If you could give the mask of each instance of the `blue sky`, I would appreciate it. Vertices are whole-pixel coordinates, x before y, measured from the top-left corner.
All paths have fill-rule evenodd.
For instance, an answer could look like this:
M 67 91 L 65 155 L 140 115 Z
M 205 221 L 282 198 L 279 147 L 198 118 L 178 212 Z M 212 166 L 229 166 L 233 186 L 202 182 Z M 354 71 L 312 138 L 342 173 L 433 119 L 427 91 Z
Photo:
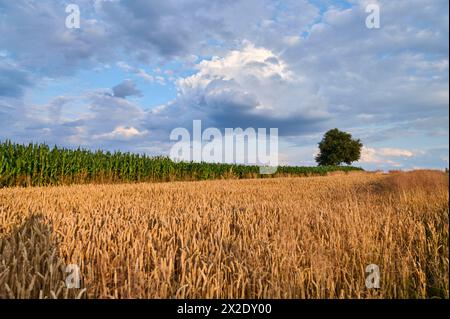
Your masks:
M 94 149 L 121 150 L 152 154 L 168 154 L 171 144 L 168 134 L 176 127 L 191 128 L 193 119 L 201 119 L 205 127 L 278 127 L 280 135 L 280 162 L 292 165 L 313 165 L 318 143 L 326 130 L 336 127 L 348 131 L 362 140 L 365 147 L 358 165 L 368 169 L 448 168 L 448 101 L 448 38 L 449 24 L 447 0 L 343 1 L 321 0 L 245 0 L 222 1 L 216 0 L 88 0 L 68 1 L 0 0 L 0 140 L 9 139 L 18 142 L 42 142 L 70 147 L 81 146 Z M 79 29 L 67 29 L 65 7 L 70 3 L 78 4 L 82 22 Z M 367 4 L 379 4 L 381 25 L 380 29 L 368 29 L 365 24 Z

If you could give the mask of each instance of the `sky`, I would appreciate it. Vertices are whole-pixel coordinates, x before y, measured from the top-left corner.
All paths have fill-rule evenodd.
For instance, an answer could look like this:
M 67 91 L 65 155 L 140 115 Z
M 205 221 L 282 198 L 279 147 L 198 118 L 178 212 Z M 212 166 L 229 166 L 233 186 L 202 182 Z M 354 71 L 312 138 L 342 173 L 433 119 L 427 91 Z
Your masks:
M 361 159 L 355 165 L 374 170 L 433 168 L 441 169 L 448 167 L 449 141 L 449 2 L 445 0 L 363 0 L 359 1 L 305 0 L 82 0 L 76 1 L 0 0 L 0 140 L 8 139 L 20 143 L 38 142 L 67 147 L 127 151 L 152 155 L 168 155 L 173 142 L 169 138 L 171 130 L 178 127 L 190 129 L 194 120 L 202 120 L 202 128 L 279 128 L 279 163 L 285 165 L 313 165 L 318 143 L 327 130 L 337 128 L 349 132 L 364 144 Z M 66 6 L 75 3 L 80 11 L 80 28 L 68 28 Z M 380 10 L 380 28 L 368 28 L 366 7 L 375 3 Z

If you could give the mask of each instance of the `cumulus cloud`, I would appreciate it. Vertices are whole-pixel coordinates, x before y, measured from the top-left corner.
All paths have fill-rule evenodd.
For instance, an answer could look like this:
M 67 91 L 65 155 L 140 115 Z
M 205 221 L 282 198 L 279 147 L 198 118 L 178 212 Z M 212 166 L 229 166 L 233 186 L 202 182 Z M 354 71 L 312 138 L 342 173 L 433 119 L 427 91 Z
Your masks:
M 395 167 L 400 167 L 404 166 L 404 160 L 411 158 L 415 156 L 424 154 L 425 152 L 422 150 L 413 151 L 405 149 L 389 148 L 379 148 L 363 147 L 361 155 L 360 163 L 363 163 L 375 165 L 375 167 L 380 168 L 392 166 Z
M 66 12 L 64 2 L 58 1 L 45 2 L 41 1 L 18 0 L 13 2 L 6 0 L 0 0 L 0 48 L 5 48 L 22 67 L 44 76 L 58 76 L 72 74 L 79 68 L 89 68 L 101 61 L 107 60 L 114 55 L 114 50 L 110 49 L 111 38 L 105 21 L 98 19 L 92 18 L 93 11 L 92 2 L 88 0 L 73 1 L 81 6 L 83 14 L 83 28 L 71 30 L 65 27 Z
M 131 66 L 123 61 L 119 61 L 117 64 L 118 67 L 127 72 L 131 74 L 134 74 L 148 82 L 153 83 L 158 83 L 162 85 L 165 85 L 165 78 L 161 76 L 155 76 L 150 74 L 142 68 L 138 68 Z
M 358 2 L 352 7 L 347 9 L 331 8 L 326 11 L 321 19 L 310 28 L 307 36 L 296 45 L 286 48 L 282 57 L 293 66 L 294 72 L 302 72 L 319 85 L 321 93 L 328 98 L 328 102 L 333 109 L 334 117 L 341 126 L 354 125 L 358 120 L 354 116 L 362 113 L 364 123 L 383 123 L 428 116 L 432 113 L 443 113 L 448 104 L 448 45 L 442 45 L 448 34 L 448 19 L 438 12 L 448 8 L 448 3 L 442 1 L 431 6 L 423 1 L 414 1 L 414 4 L 392 1 L 379 1 L 382 11 L 382 25 L 380 29 L 372 30 L 365 28 L 364 23 L 366 15 L 364 2 Z M 433 14 L 439 15 L 438 22 L 433 21 Z M 420 8 L 427 8 L 422 18 Z M 419 23 L 414 23 L 414 17 L 418 18 Z
M 111 95 L 108 90 L 93 90 L 81 96 L 58 96 L 51 100 L 48 104 L 36 105 L 32 107 L 20 108 L 21 112 L 17 117 L 14 108 L 19 106 L 10 107 L 9 115 L 14 116 L 13 120 L 14 125 L 0 126 L 0 135 L 4 138 L 9 138 L 19 142 L 44 142 L 50 144 L 62 145 L 75 147 L 79 146 L 112 150 L 119 148 L 132 150 L 137 146 L 129 142 L 144 141 L 148 135 L 149 131 L 143 127 L 142 123 L 146 113 L 140 106 L 129 100 Z
M 387 148 L 381 148 L 376 151 L 380 154 L 380 155 L 388 157 L 410 157 L 414 156 L 414 153 L 412 151 L 403 149 Z
M 136 84 L 131 80 L 126 80 L 121 83 L 113 87 L 112 89 L 114 96 L 114 97 L 125 98 L 129 96 L 142 96 L 142 92 L 141 91 L 137 89 Z
M 133 138 L 138 137 L 144 136 L 148 134 L 148 130 L 140 131 L 133 127 L 129 127 L 119 126 L 110 132 L 101 134 L 97 134 L 93 136 L 94 139 L 98 139 L 119 140 L 128 140 Z
M 295 38 L 297 32 L 302 30 L 317 17 L 319 10 L 305 0 L 285 0 L 282 6 L 275 6 L 271 0 L 243 0 L 224 2 L 220 0 L 156 0 L 152 1 L 138 0 L 105 1 L 75 0 L 70 2 L 80 6 L 82 28 L 73 30 L 65 28 L 65 1 L 55 1 L 17 0 L 13 2 L 6 0 L 0 0 L 0 35 L 0 48 L 7 48 L 24 66 L 34 67 L 36 71 L 54 76 L 72 74 L 78 69 L 88 69 L 94 65 L 116 60 L 125 53 L 129 59 L 146 63 L 166 61 L 173 59 L 186 59 L 193 55 L 209 55 L 225 51 L 222 45 L 211 45 L 212 42 L 231 44 L 244 39 L 258 37 L 262 34 L 267 34 L 262 44 L 273 42 L 277 34 L 286 33 Z M 262 23 L 268 20 L 272 23 Z
M 380 169 L 387 170 L 391 168 L 407 169 L 412 169 L 430 167 L 438 168 L 439 169 L 448 168 L 448 146 L 441 146 L 439 147 L 432 147 L 421 149 L 417 149 L 411 150 L 407 149 L 385 148 L 378 148 L 364 147 L 362 153 L 361 159 L 359 163 L 363 164 L 367 169 Z M 434 166 L 429 166 L 431 162 Z
M 159 118 L 164 117 L 168 118 L 181 116 L 187 121 L 194 119 L 202 119 L 209 125 L 221 128 L 228 127 L 251 127 L 255 128 L 264 127 L 275 127 L 279 129 L 281 135 L 293 134 L 309 130 L 318 125 L 329 117 L 325 103 L 318 93 L 316 87 L 300 74 L 294 74 L 282 58 L 270 50 L 256 46 L 250 42 L 245 41 L 240 49 L 233 50 L 223 57 L 214 57 L 209 60 L 204 60 L 196 65 L 196 74 L 177 80 L 178 95 L 176 100 L 155 112 L 149 114 L 149 122 L 154 123 L 152 116 Z

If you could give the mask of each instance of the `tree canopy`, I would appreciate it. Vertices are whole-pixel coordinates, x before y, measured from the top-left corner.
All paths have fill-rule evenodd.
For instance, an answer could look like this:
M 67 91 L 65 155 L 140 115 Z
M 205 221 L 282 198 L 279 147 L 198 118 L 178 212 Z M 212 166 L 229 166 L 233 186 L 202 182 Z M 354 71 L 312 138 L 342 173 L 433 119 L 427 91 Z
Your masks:
M 343 163 L 349 165 L 353 162 L 359 160 L 361 155 L 362 144 L 359 139 L 353 139 L 351 134 L 335 128 L 326 132 L 323 138 L 319 144 L 319 153 L 315 159 L 319 166 L 336 165 L 340 165 Z

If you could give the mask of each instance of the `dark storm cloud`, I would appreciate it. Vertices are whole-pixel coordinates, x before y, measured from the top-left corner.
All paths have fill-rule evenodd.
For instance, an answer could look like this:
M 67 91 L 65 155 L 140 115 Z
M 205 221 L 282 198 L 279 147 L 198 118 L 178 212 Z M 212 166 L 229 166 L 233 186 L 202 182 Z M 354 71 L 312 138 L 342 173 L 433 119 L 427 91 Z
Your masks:
M 113 87 L 112 90 L 115 97 L 124 98 L 128 96 L 142 96 L 142 92 L 138 89 L 137 89 L 136 85 L 133 81 L 129 80 L 126 80 L 121 83 Z

